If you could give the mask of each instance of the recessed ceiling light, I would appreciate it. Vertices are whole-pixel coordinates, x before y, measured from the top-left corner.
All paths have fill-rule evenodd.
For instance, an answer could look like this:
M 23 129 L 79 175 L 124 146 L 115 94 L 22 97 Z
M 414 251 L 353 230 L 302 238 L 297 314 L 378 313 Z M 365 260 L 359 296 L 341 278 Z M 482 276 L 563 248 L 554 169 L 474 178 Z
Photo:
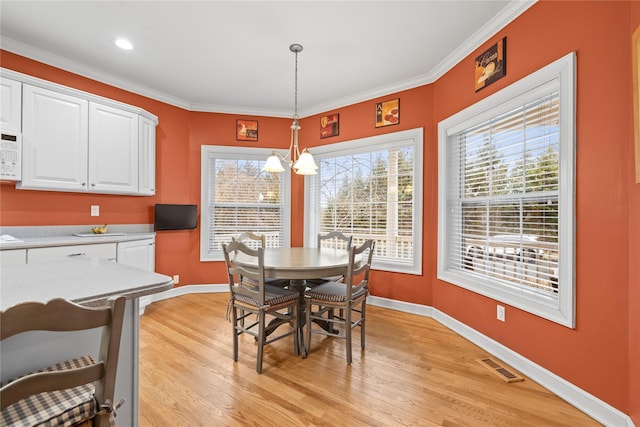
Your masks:
M 128 40 L 121 38 L 115 40 L 115 44 L 119 47 L 125 50 L 129 50 L 133 49 L 133 45 Z

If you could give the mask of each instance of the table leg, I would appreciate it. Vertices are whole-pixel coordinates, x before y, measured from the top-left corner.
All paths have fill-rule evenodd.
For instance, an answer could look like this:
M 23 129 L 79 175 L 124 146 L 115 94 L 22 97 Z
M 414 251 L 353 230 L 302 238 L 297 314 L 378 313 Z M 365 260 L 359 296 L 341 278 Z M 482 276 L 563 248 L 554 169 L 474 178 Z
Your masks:
M 304 293 L 306 289 L 306 280 L 291 280 L 288 288 L 298 291 L 299 295 L 298 316 L 298 332 L 297 330 L 300 355 L 305 358 L 307 354 L 306 347 L 304 341 L 304 326 L 306 322 L 305 309 L 305 304 Z

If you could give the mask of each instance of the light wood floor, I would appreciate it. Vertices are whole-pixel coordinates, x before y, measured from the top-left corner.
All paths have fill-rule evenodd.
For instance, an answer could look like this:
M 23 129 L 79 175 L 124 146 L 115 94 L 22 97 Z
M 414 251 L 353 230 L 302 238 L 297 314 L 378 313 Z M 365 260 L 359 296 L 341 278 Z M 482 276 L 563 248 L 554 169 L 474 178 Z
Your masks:
M 486 352 L 429 318 L 368 306 L 366 350 L 360 352 L 359 341 L 355 340 L 352 366 L 345 365 L 344 340 L 315 336 L 308 359 L 294 356 L 290 337 L 265 347 L 263 375 L 255 372 L 256 347 L 252 337 L 240 337 L 240 361 L 233 363 L 231 325 L 225 319 L 228 293 L 188 295 L 153 303 L 141 318 L 140 348 L 140 426 L 147 426 L 436 426 L 594 426 L 598 423 L 531 380 L 508 384 L 479 364 L 476 359 L 487 356 Z

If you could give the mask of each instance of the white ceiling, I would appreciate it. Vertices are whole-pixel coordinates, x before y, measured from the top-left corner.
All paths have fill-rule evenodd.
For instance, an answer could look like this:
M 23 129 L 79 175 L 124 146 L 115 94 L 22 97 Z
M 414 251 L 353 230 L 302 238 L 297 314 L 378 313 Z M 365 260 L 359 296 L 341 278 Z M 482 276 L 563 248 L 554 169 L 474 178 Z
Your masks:
M 303 117 L 432 82 L 532 5 L 533 1 L 395 1 L 19 1 L 1 0 L 0 5 L 0 46 L 5 49 L 107 83 L 190 110 L 287 117 L 293 115 L 295 55 L 288 50 L 291 43 L 301 43 L 305 48 L 298 56 L 298 112 Z M 112 43 L 116 37 L 127 37 L 135 48 L 125 52 Z

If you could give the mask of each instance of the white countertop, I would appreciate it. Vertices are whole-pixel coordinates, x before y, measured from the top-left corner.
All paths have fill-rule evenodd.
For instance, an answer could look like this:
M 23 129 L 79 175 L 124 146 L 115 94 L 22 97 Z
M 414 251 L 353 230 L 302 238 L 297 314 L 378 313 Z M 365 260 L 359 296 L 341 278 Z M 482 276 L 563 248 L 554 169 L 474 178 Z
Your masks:
M 68 234 L 42 235 L 31 235 L 9 234 L 18 239 L 18 241 L 12 242 L 6 242 L 0 241 L 0 250 L 25 249 L 39 247 L 48 247 L 89 244 L 104 243 L 116 243 L 135 240 L 152 239 L 155 237 L 155 232 L 151 231 L 147 232 L 116 232 L 104 235 L 96 234 L 89 237 L 80 237 L 73 234 L 79 231 L 71 228 L 70 230 L 65 230 Z M 84 228 L 80 231 L 86 231 Z
M 129 299 L 160 292 L 173 287 L 172 277 L 131 267 L 106 260 L 94 258 L 83 258 L 3 267 L 0 273 L 0 310 L 4 310 L 14 305 L 27 301 L 46 302 L 54 298 L 65 298 L 80 304 L 93 306 L 102 305 L 107 298 L 114 295 L 124 295 Z
M 153 239 L 156 233 L 131 233 L 112 235 L 97 235 L 90 237 L 80 237 L 72 235 L 66 236 L 34 237 L 19 237 L 20 242 L 0 242 L 0 250 L 15 249 L 22 249 L 38 247 L 46 247 L 104 243 L 115 243 L 127 241 L 149 239 Z

